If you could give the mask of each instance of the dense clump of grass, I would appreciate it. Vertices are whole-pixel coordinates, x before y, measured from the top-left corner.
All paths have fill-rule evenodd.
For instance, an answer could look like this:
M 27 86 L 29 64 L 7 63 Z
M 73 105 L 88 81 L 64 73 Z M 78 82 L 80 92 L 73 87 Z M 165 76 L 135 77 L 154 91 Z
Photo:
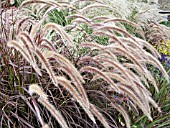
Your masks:
M 0 105 L 2 109 L 1 116 L 1 127 L 40 127 L 44 128 L 49 127 L 61 127 L 65 128 L 78 127 L 104 127 L 108 128 L 115 127 L 125 127 L 129 128 L 138 124 L 144 126 L 151 121 L 148 127 L 154 126 L 163 121 L 162 116 L 156 118 L 155 116 L 170 109 L 165 101 L 160 103 L 160 99 L 163 95 L 162 88 L 168 89 L 169 76 L 158 59 L 162 57 L 148 41 L 138 38 L 142 36 L 140 25 L 131 21 L 106 15 L 93 15 L 87 13 L 92 9 L 98 11 L 98 7 L 106 11 L 114 9 L 103 2 L 95 1 L 84 1 L 85 3 L 81 5 L 82 0 L 67 2 L 63 2 L 51 0 L 47 1 L 43 0 L 25 0 L 18 8 L 12 9 L 8 9 L 2 13 L 0 22 L 2 27 L 1 32 L 1 47 L 0 51 L 1 59 L 1 85 L 0 95 L 2 95 Z M 167 85 L 161 84 L 150 71 L 148 66 L 157 67 Z M 162 123 L 161 126 L 169 125 L 166 119 L 165 124 Z M 166 92 L 164 95 L 166 99 L 170 92 Z M 141 31 L 135 31 L 136 28 Z M 14 27 L 10 28 L 11 24 Z

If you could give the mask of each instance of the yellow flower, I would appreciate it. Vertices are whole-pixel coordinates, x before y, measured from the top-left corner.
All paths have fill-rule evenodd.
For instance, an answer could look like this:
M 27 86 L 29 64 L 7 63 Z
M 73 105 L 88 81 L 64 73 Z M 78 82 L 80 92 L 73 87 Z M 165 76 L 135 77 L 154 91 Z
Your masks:
M 165 43 L 163 40 L 162 43 L 160 45 L 156 46 L 154 46 L 158 51 L 158 52 L 166 55 L 170 55 L 170 40 L 166 40 Z

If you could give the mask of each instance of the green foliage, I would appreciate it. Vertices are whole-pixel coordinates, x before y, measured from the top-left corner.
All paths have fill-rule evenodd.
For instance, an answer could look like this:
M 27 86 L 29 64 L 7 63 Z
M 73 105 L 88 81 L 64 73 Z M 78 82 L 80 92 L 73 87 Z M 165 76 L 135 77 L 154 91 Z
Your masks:
M 170 27 L 170 21 L 166 21 L 159 23 L 162 24 L 168 27 Z
M 99 44 L 104 45 L 108 45 L 109 43 L 108 42 L 109 38 L 105 36 L 94 36 L 94 41 Z
M 150 70 L 153 75 L 154 73 L 155 80 L 156 78 L 157 83 L 159 86 L 159 92 L 157 93 L 152 85 L 151 87 L 150 85 L 150 90 L 153 95 L 154 100 L 158 103 L 159 103 L 160 109 L 161 109 L 161 113 L 159 113 L 154 109 L 152 107 L 152 114 L 154 118 L 154 121 L 152 122 L 148 122 L 147 117 L 144 115 L 140 118 L 136 120 L 134 120 L 134 125 L 131 127 L 136 128 L 141 128 L 145 127 L 150 128 L 157 127 L 155 128 L 169 127 L 170 125 L 170 112 L 169 114 L 170 108 L 170 83 L 167 82 L 162 76 L 161 72 L 156 68 L 152 66 L 150 66 Z M 161 60 L 163 65 L 167 71 L 170 76 L 170 68 L 168 68 L 165 62 L 164 55 L 163 58 Z
M 45 22 L 51 22 L 56 23 L 60 25 L 64 26 L 69 23 L 66 22 L 68 22 L 65 17 L 68 15 L 67 12 L 69 10 L 62 10 L 60 11 L 56 9 L 54 10 L 53 10 L 49 13 L 48 14 L 48 19 L 47 17 L 48 21 Z
M 138 10 L 135 8 L 131 11 L 131 14 L 127 19 L 131 20 L 129 21 L 134 21 L 135 23 L 135 15 L 138 14 Z
M 84 30 L 86 33 L 87 34 L 92 34 L 93 30 L 94 29 L 89 28 L 88 25 L 84 24 L 80 24 L 80 29 L 81 27 L 83 31 Z

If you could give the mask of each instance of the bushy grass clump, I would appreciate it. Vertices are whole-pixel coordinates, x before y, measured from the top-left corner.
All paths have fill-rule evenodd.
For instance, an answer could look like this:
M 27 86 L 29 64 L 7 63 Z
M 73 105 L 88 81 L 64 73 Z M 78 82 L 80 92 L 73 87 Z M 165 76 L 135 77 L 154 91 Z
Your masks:
M 2 111 L 0 111 L 1 119 L 0 127 L 40 127 L 45 128 L 52 127 L 73 128 L 77 127 L 90 128 L 94 127 L 98 128 L 107 127 L 105 128 L 128 127 L 160 127 L 169 125 L 169 113 L 166 113 L 170 110 L 169 99 L 169 70 L 158 60 L 162 58 L 159 53 L 150 43 L 155 35 L 139 24 L 118 16 L 122 16 L 123 12 L 118 12 L 114 6 L 109 6 L 107 2 L 78 0 L 70 2 L 64 2 L 51 0 L 47 1 L 43 0 L 25 0 L 19 7 L 7 8 L 2 8 L 1 13 L 0 60 L 1 65 L 0 70 L 1 77 L 0 82 L 1 86 L 0 91 L 1 99 L 0 97 Z M 150 27 L 155 24 L 146 23 Z M 163 59 L 162 63 L 167 63 Z M 156 26 L 154 31 L 158 30 Z

